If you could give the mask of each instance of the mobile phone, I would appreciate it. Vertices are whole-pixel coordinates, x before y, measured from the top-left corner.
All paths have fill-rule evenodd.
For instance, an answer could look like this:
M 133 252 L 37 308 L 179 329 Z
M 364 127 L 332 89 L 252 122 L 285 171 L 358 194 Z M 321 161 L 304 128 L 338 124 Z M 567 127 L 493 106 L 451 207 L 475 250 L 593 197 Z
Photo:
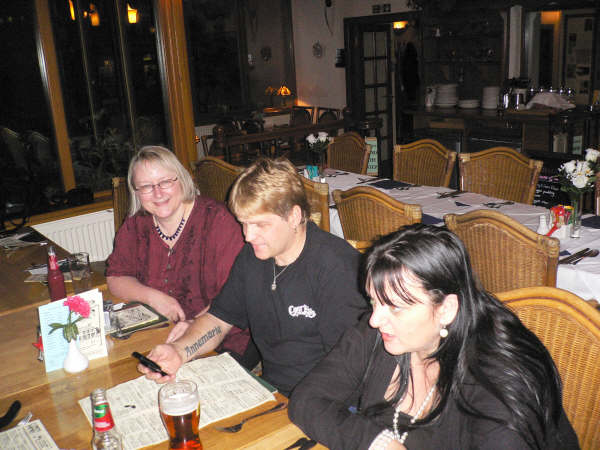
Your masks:
M 132 356 L 139 360 L 140 363 L 154 372 L 159 373 L 164 376 L 165 376 L 169 375 L 167 373 L 163 371 L 159 365 L 153 361 L 147 358 L 143 355 L 137 352 L 132 352 Z

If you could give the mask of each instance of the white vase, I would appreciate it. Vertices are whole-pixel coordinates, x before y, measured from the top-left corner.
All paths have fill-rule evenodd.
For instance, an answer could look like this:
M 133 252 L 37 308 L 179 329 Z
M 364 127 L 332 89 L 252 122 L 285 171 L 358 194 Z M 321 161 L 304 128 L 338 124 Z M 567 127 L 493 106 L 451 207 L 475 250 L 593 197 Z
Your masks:
M 65 358 L 63 365 L 64 370 L 70 373 L 76 373 L 80 372 L 84 370 L 88 367 L 89 362 L 87 357 L 80 351 L 79 346 L 76 340 L 69 341 L 69 346 L 67 355 Z

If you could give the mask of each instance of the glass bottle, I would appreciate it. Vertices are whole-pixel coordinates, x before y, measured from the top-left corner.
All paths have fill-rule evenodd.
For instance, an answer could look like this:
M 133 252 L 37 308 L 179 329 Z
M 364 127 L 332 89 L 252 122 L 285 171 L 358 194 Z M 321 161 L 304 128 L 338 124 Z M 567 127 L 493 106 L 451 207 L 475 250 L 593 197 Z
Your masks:
M 93 422 L 94 432 L 92 442 L 92 448 L 95 450 L 122 450 L 122 440 L 121 436 L 116 429 L 107 398 L 105 389 L 101 388 L 97 388 L 91 394 Z
M 66 293 L 64 277 L 59 267 L 53 246 L 49 246 L 48 250 L 47 277 L 47 281 L 51 300 L 54 301 L 62 299 L 66 297 Z

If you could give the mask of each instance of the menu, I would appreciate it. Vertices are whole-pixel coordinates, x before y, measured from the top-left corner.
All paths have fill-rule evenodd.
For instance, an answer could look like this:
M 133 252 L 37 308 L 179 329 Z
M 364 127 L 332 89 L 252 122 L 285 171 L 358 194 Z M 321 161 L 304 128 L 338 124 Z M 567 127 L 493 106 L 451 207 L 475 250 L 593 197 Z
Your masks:
M 194 381 L 198 387 L 201 406 L 200 428 L 258 406 L 264 403 L 275 400 L 274 395 L 234 360 L 227 352 L 217 356 L 203 358 L 189 362 L 182 366 L 177 373 L 177 379 L 184 379 Z M 161 420 L 158 407 L 158 391 L 161 385 L 142 377 L 120 384 L 107 390 L 107 396 L 116 427 L 124 438 L 123 446 L 125 450 L 132 450 L 166 441 L 168 437 Z M 90 397 L 79 399 L 79 403 L 91 426 L 92 424 Z
M 59 448 L 47 431 L 42 422 L 38 419 L 24 425 L 15 427 L 0 433 L 0 448 L 4 450 L 20 450 L 24 449 L 39 450 L 58 450 Z

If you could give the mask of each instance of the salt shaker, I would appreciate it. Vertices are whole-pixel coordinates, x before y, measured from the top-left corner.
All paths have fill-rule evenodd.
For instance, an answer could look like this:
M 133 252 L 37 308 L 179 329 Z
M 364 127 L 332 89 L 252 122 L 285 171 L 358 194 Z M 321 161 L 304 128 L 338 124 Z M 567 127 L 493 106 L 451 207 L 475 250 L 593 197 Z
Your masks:
M 539 224 L 537 229 L 537 233 L 541 235 L 545 235 L 548 233 L 549 229 L 546 218 L 546 214 L 540 214 L 539 219 Z

